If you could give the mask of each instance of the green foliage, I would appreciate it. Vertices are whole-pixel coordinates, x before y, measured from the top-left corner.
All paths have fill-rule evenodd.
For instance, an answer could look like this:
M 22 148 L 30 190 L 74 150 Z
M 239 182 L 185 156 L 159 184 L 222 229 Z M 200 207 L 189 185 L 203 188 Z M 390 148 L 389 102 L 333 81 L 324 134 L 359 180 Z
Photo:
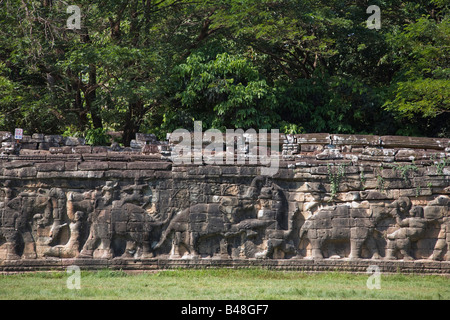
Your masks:
M 122 131 L 126 146 L 137 131 L 154 133 L 160 138 L 180 127 L 192 129 L 194 120 L 202 120 L 206 128 L 277 128 L 286 133 L 317 132 L 446 136 L 450 134 L 449 71 L 449 7 L 447 1 L 439 0 L 374 1 L 382 8 L 382 29 L 370 31 L 365 25 L 368 15 L 366 2 L 345 1 L 277 0 L 252 1 L 248 0 L 198 1 L 186 0 L 138 1 L 78 1 L 82 14 L 82 30 L 66 30 L 65 25 L 67 17 L 65 2 L 6 0 L 1 2 L 0 20 L 0 130 L 12 131 L 16 127 L 22 127 L 27 132 L 61 133 L 69 128 L 73 132 L 97 131 L 93 136 L 100 137 L 103 129 Z
M 418 115 L 420 115 L 425 118 L 433 118 L 444 112 L 450 111 L 450 80 L 438 79 L 418 79 L 418 80 L 403 82 L 399 82 L 397 86 L 395 98 L 392 102 L 389 102 L 385 105 L 389 108 L 394 109 L 404 118 L 411 119 Z
M 383 167 L 382 166 L 379 170 L 375 170 L 379 172 L 374 172 L 374 173 L 376 176 L 377 183 L 376 188 L 379 192 L 384 192 L 386 187 L 385 184 L 386 183 L 381 173 L 383 169 Z
M 109 146 L 111 143 L 111 137 L 107 133 L 108 130 L 103 128 L 96 128 L 88 129 L 84 131 L 79 131 L 75 126 L 70 126 L 61 134 L 65 137 L 79 137 L 84 138 L 87 145 L 98 146 Z
M 90 129 L 85 132 L 85 140 L 86 144 L 94 146 L 107 146 L 111 144 L 111 137 L 107 134 L 107 130 L 102 128 L 93 128 L 95 129 Z
M 223 130 L 227 128 L 269 128 L 276 124 L 277 114 L 272 111 L 275 97 L 272 90 L 249 60 L 242 56 L 238 55 L 233 56 L 226 53 L 217 54 L 214 58 L 210 59 L 199 53 L 190 56 L 185 63 L 178 66 L 175 71 L 175 75 L 179 83 L 184 83 L 174 97 L 179 100 L 182 107 L 195 119 L 204 121 L 207 127 L 219 128 Z
M 364 189 L 365 189 L 364 184 L 365 186 L 366 178 L 363 170 L 362 172 L 361 170 L 360 175 L 360 179 L 361 185 L 363 188 Z
M 341 164 L 337 167 L 337 170 L 333 170 L 332 166 L 329 163 L 327 166 L 328 175 L 328 179 L 330 184 L 331 193 L 331 197 L 330 201 L 335 198 L 339 190 L 339 185 L 345 174 L 345 165 Z
M 430 155 L 430 160 L 432 160 L 436 169 L 437 173 L 442 176 L 443 176 L 443 171 L 445 167 L 450 165 L 450 158 L 445 157 L 439 160 L 437 160 L 436 156 L 432 155 L 431 157 Z
M 391 97 L 384 105 L 385 109 L 395 113 L 397 117 L 412 121 L 416 119 L 431 119 L 443 116 L 448 119 L 447 115 L 450 111 L 450 36 L 450 19 L 447 14 L 440 21 L 426 16 L 420 18 L 416 21 L 407 25 L 401 30 L 394 32 L 387 37 L 387 41 L 392 45 L 395 54 L 393 59 L 400 69 L 391 89 Z
M 418 169 L 413 160 L 413 163 L 411 164 L 405 165 L 395 164 L 392 168 L 393 171 L 398 171 L 400 172 L 402 177 L 405 182 L 408 182 L 410 175 L 411 172 L 417 172 L 418 170 Z

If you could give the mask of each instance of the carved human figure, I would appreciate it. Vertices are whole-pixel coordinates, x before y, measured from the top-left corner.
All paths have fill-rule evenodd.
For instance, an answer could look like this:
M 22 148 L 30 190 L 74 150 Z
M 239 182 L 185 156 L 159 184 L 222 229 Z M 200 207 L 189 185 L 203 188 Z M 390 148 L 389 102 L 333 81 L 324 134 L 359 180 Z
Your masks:
M 284 257 L 284 254 L 288 253 L 294 256 L 298 255 L 292 236 L 294 215 L 299 212 L 297 211 L 289 214 L 287 201 L 282 189 L 276 184 L 270 181 L 267 181 L 266 186 L 261 189 L 261 193 L 258 198 L 261 204 L 261 208 L 258 213 L 258 219 L 272 222 L 265 230 L 265 237 L 267 240 L 267 248 L 261 252 L 256 253 L 255 258 L 262 258 L 277 257 L 279 254 Z
M 429 259 L 436 260 L 441 260 L 450 261 L 450 217 L 444 217 L 443 220 L 440 231 L 438 235 L 438 239 L 436 243 L 432 254 Z M 445 250 L 447 250 L 446 254 L 444 255 Z
M 77 211 L 71 218 L 71 222 L 69 223 L 70 237 L 68 242 L 64 245 L 58 245 L 51 247 L 45 252 L 44 251 L 44 256 L 52 256 L 62 258 L 73 258 L 78 256 L 80 247 L 80 238 L 82 225 L 84 214 L 82 211 Z
M 78 257 L 88 258 L 92 258 L 94 250 L 97 249 L 102 252 L 100 258 L 111 259 L 113 256 L 111 245 L 110 227 L 111 219 L 111 206 L 115 198 L 114 195 L 114 191 L 118 184 L 108 181 L 102 188 L 100 195 L 95 195 L 95 204 L 93 210 L 89 215 L 88 220 L 90 224 L 90 229 L 88 238 L 83 247 Z
M 423 217 L 423 208 L 419 206 L 413 206 L 408 212 L 408 217 L 402 218 L 397 212 L 393 212 L 395 216 L 399 229 L 386 236 L 388 240 L 387 245 L 386 255 L 385 259 L 396 259 L 395 255 L 398 250 L 405 260 L 412 260 L 414 259 L 411 254 L 411 244 L 421 239 L 425 231 L 428 221 L 428 220 Z
M 0 228 L 0 236 L 5 239 L 5 244 L 2 245 L 6 252 L 5 259 L 8 260 L 15 260 L 20 259 L 18 244 L 19 246 L 19 239 L 20 235 L 17 228 L 17 221 L 20 216 L 20 203 L 15 205 L 14 206 L 13 199 L 13 190 L 11 187 L 11 181 L 7 180 L 4 184 L 4 188 L 2 188 L 4 193 L 3 207 Z
M 433 252 L 429 258 L 429 259 L 434 260 L 439 260 L 450 261 L 450 197 L 446 196 L 439 196 L 434 200 L 427 204 L 426 209 L 429 209 L 428 215 L 429 217 L 431 211 L 431 218 L 437 218 L 441 224 L 440 231 L 437 237 L 437 240 Z
M 31 231 L 31 227 L 28 220 L 28 214 L 23 206 L 23 197 L 27 195 L 26 193 L 22 193 L 14 197 L 15 190 L 12 186 L 12 181 L 9 180 L 5 181 L 3 190 L 5 195 L 3 205 L 0 227 L 0 236 L 4 238 L 6 243 L 3 245 L 6 252 L 6 260 L 15 260 L 20 259 L 22 254 L 25 259 L 35 259 L 36 257 L 35 243 Z
M 50 200 L 50 204 L 52 208 L 52 213 L 53 223 L 50 232 L 49 236 L 56 239 L 60 232 L 61 228 L 65 226 L 63 222 L 63 217 L 65 213 L 66 207 L 66 201 L 67 201 L 65 192 L 60 188 L 52 188 L 49 193 Z

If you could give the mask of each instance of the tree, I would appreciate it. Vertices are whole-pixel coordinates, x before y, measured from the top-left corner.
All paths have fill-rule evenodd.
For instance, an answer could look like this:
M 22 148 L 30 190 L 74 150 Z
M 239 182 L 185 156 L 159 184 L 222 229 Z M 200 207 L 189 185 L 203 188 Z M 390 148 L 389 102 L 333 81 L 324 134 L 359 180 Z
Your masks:
M 254 0 L 124 0 L 76 1 L 82 13 L 81 30 L 68 30 L 66 7 L 64 2 L 5 0 L 0 3 L 0 130 L 11 130 L 18 126 L 23 127 L 28 135 L 34 132 L 83 134 L 111 130 L 123 131 L 123 144 L 128 146 L 137 131 L 155 133 L 160 138 L 179 127 L 192 128 L 194 120 L 202 120 L 207 127 L 226 128 L 280 128 L 288 132 L 313 132 L 436 135 L 449 135 L 448 102 L 449 83 L 448 74 L 448 4 L 443 0 L 377 0 L 369 3 L 381 7 L 382 26 L 381 30 L 369 30 L 366 26 L 368 1 Z
M 251 63 L 245 57 L 223 53 L 218 54 L 210 60 L 200 52 L 190 55 L 184 64 L 180 64 L 177 68 L 175 75 L 177 83 L 181 84 L 176 96 L 185 112 L 189 112 L 193 119 L 204 121 L 206 126 L 224 130 L 228 128 L 270 128 L 276 125 L 278 117 L 273 107 L 275 104 L 273 91 Z
M 437 124 L 442 121 L 443 126 L 431 126 L 436 128 L 433 134 L 445 133 L 445 130 L 450 130 L 449 119 L 450 103 L 450 20 L 448 16 L 441 19 L 433 19 L 429 16 L 425 16 L 406 26 L 402 30 L 392 34 L 390 38 L 395 54 L 394 61 L 399 64 L 400 69 L 392 86 L 391 98 L 385 104 L 386 110 L 395 112 L 398 117 L 407 119 L 414 122 L 428 120 L 437 120 Z

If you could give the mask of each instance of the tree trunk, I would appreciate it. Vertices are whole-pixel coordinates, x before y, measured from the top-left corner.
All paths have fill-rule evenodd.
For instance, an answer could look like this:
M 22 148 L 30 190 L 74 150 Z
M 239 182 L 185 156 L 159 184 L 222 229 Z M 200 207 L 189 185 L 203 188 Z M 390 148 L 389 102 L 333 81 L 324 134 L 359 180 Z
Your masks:
M 96 75 L 96 67 L 94 64 L 90 64 L 89 69 L 89 82 L 86 97 L 86 102 L 92 119 L 93 125 L 95 129 L 103 127 L 99 108 L 95 105 L 96 95 L 97 78 Z
M 129 107 L 125 119 L 123 130 L 123 142 L 126 147 L 130 146 L 131 140 L 135 139 L 136 133 L 140 132 L 139 131 L 143 116 L 145 115 L 145 109 L 141 100 L 136 101 L 138 102 L 129 103 Z

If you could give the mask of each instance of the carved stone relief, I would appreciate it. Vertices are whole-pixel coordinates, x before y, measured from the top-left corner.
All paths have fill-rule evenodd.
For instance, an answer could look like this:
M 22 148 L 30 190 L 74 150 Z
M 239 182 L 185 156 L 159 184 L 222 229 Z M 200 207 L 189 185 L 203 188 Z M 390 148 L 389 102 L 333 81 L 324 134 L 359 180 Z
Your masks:
M 392 138 L 360 140 L 347 137 L 352 145 L 346 145 L 341 138 L 335 140 L 333 150 L 339 150 L 339 158 L 333 159 L 334 153 L 323 154 L 335 137 L 324 136 L 319 146 L 317 136 L 298 136 L 301 142 L 285 156 L 285 162 L 274 177 L 260 176 L 256 167 L 241 165 L 221 166 L 193 165 L 174 165 L 160 155 L 142 153 L 128 154 L 110 150 L 106 152 L 81 154 L 10 155 L 0 158 L 0 261 L 59 259 L 166 259 L 277 260 L 360 259 L 418 261 L 450 261 L 450 171 L 430 156 L 427 145 L 442 151 L 441 157 L 447 156 L 443 142 L 412 141 L 413 150 L 398 150 L 399 140 Z M 342 178 L 333 180 L 330 173 L 341 165 Z M 421 161 L 411 165 L 411 154 Z

